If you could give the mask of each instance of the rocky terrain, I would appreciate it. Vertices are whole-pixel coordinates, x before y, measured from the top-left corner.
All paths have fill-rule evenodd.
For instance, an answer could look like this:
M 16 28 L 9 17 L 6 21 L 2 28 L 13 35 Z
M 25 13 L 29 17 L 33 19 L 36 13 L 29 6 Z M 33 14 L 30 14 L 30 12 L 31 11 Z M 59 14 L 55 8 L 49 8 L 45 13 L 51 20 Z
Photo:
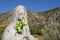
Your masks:
M 60 7 L 57 7 L 59 8 L 55 8 L 44 12 L 38 12 L 28 11 L 28 20 L 30 28 L 31 34 L 33 34 L 36 38 L 36 40 L 60 40 Z M 3 14 L 0 14 L 0 40 L 1 40 L 1 37 L 4 30 L 9 23 L 11 19 L 11 12 L 7 12 Z

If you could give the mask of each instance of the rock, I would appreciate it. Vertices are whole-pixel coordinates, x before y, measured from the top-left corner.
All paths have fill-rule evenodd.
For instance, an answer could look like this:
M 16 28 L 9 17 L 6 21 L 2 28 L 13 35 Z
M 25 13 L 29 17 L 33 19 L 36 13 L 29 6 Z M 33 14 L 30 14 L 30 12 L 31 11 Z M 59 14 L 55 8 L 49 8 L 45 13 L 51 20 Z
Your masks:
M 2 40 L 35 40 L 33 36 L 30 34 L 29 25 L 24 26 L 23 29 L 22 33 L 18 34 L 16 28 L 15 30 L 16 24 L 18 21 L 19 23 L 18 19 L 22 20 L 24 18 L 28 23 L 27 18 L 27 11 L 25 7 L 21 5 L 19 6 L 17 6 L 12 13 L 12 18 L 10 24 L 9 23 L 8 27 L 6 27 L 5 31 L 3 33 Z

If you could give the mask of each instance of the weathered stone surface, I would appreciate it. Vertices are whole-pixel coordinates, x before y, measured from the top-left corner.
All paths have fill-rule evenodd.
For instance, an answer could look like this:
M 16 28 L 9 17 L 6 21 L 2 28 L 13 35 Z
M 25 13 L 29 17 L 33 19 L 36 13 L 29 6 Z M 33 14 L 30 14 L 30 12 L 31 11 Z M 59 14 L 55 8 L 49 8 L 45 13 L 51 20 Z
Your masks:
M 12 13 L 12 18 L 10 23 L 3 33 L 2 40 L 34 40 L 34 37 L 30 34 L 29 25 L 24 26 L 23 29 L 22 33 L 20 34 L 18 34 L 15 28 L 16 27 L 16 23 L 19 22 L 18 19 L 22 20 L 24 18 L 27 22 L 27 11 L 24 6 L 20 5 L 21 6 L 17 6 Z

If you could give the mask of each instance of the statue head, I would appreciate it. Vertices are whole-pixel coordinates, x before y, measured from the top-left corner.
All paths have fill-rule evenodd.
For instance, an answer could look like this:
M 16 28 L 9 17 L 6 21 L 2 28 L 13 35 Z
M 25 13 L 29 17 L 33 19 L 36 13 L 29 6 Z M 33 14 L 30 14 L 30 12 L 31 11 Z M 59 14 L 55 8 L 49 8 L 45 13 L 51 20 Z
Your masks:
M 22 20 L 22 19 L 26 19 L 27 17 L 27 12 L 25 7 L 21 5 L 20 5 L 15 8 L 13 13 L 14 17 L 14 18 Z

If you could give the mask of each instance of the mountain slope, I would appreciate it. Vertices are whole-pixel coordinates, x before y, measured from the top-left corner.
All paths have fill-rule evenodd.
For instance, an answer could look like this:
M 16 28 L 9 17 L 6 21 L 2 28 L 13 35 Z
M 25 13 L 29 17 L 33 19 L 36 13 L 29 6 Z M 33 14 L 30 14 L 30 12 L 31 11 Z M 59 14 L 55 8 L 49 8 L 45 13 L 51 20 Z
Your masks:
M 31 33 L 36 37 L 36 36 L 40 39 L 38 40 L 60 40 L 60 7 L 56 8 L 55 8 L 51 10 L 43 12 L 38 12 L 28 11 L 28 20 L 30 28 Z M 4 30 L 7 26 L 9 23 L 11 19 L 11 12 L 8 12 L 4 14 L 0 14 L 0 30 Z M 36 34 L 37 35 L 35 35 L 35 34 Z

